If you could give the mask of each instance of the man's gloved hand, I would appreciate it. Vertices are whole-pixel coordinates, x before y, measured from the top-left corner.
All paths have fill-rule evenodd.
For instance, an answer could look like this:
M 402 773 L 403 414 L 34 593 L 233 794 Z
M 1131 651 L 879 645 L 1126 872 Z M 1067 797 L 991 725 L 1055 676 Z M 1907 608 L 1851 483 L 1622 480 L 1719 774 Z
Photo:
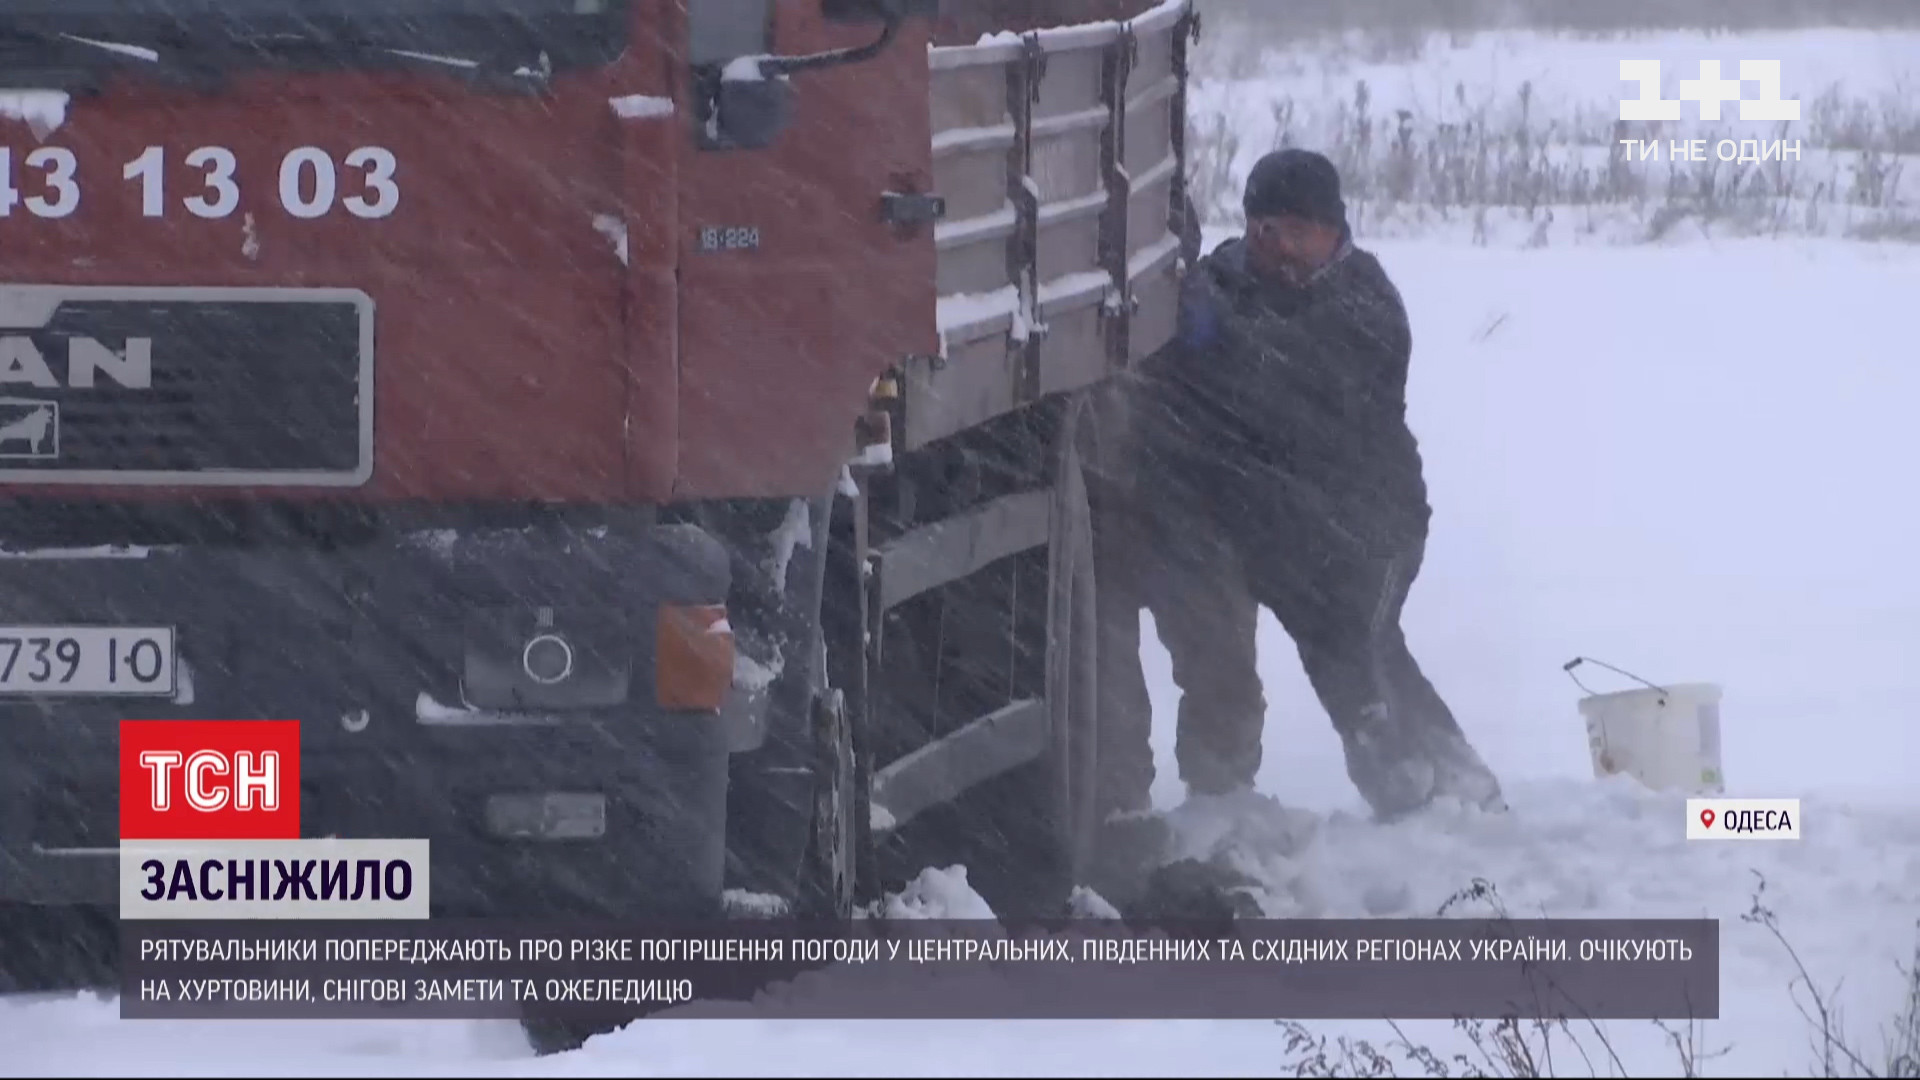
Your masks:
M 1253 276 L 1242 268 L 1236 268 L 1223 259 L 1209 259 L 1202 264 L 1209 284 L 1219 297 L 1235 308 L 1243 301 L 1257 294 L 1259 284 Z
M 1280 282 L 1258 278 L 1243 266 L 1234 266 L 1226 260 L 1210 260 L 1204 266 L 1203 275 L 1205 290 L 1227 332 L 1235 339 L 1234 344 L 1253 347 L 1264 353 L 1274 353 L 1276 340 L 1284 340 L 1286 329 L 1300 312 L 1307 299 L 1304 292 Z
M 1204 351 L 1216 348 L 1241 350 L 1258 342 L 1254 334 L 1262 309 L 1259 299 L 1259 283 L 1249 274 L 1226 264 L 1224 260 L 1210 259 L 1202 262 L 1183 289 L 1181 341 L 1192 350 Z
M 1222 316 L 1229 306 L 1210 274 L 1207 263 L 1203 262 L 1191 271 L 1181 283 L 1178 307 L 1176 339 L 1181 349 L 1172 351 L 1186 355 L 1203 353 L 1222 345 Z
M 1260 278 L 1226 258 L 1207 258 L 1192 270 L 1182 286 L 1178 335 L 1183 359 L 1221 351 L 1242 356 L 1260 356 L 1275 364 L 1288 364 L 1293 349 L 1284 344 L 1299 335 L 1291 320 L 1306 298 Z

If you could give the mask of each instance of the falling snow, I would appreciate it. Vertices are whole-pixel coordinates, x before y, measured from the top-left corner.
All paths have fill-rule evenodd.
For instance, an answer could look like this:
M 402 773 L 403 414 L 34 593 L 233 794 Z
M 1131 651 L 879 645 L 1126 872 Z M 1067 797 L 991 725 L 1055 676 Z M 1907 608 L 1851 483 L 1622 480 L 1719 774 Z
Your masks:
M 790 913 L 790 905 L 784 897 L 738 889 L 728 889 L 723 892 L 722 900 L 724 908 L 730 918 L 763 919 L 773 919 L 783 917 Z
M 640 119 L 663 118 L 674 115 L 675 105 L 671 99 L 644 95 L 626 95 L 610 99 L 610 104 L 617 116 L 626 119 Z
M 593 221 L 594 229 L 609 240 L 617 257 L 623 265 L 629 264 L 628 229 L 623 218 L 613 215 L 597 215 Z
M 737 652 L 734 659 L 732 685 L 751 694 L 763 692 L 776 681 L 784 668 L 785 655 L 776 653 L 770 662 L 763 662 L 749 656 L 744 652 Z
M 1831 90 L 1808 124 L 1837 140 L 1797 182 L 1823 193 L 1831 221 L 1738 226 L 1667 191 L 1607 206 L 1409 207 L 1383 194 L 1391 169 L 1347 190 L 1360 245 L 1377 254 L 1406 301 L 1416 340 L 1407 402 L 1434 508 L 1431 542 L 1404 619 L 1412 649 L 1506 786 L 1505 814 L 1444 801 L 1391 825 L 1367 817 L 1293 642 L 1268 612 L 1257 630 L 1268 727 L 1255 790 L 1189 797 L 1175 755 L 1179 690 L 1150 614 L 1141 617 L 1153 712 L 1154 807 L 1123 820 L 1163 826 L 1174 858 L 1234 871 L 1240 893 L 1271 918 L 1432 918 L 1476 879 L 1494 887 L 1461 915 L 1716 918 L 1722 930 L 1722 1012 L 1698 1036 L 1726 1053 L 1697 1064 L 1705 1075 L 1798 1075 L 1814 1067 L 1797 964 L 1841 1006 L 1843 1034 L 1871 1052 L 1901 1009 L 1920 928 L 1920 750 L 1911 659 L 1920 648 L 1920 515 L 1908 497 L 1920 448 L 1913 298 L 1920 293 L 1913 102 L 1920 34 L 1892 30 L 1562 37 L 1540 31 L 1437 35 L 1414 48 L 1349 37 L 1294 47 L 1288 25 L 1236 22 L 1220 4 L 1193 84 L 1189 182 L 1218 245 L 1239 213 L 1239 184 L 1260 153 L 1295 140 L 1444 172 L 1439 156 L 1391 155 L 1395 123 L 1464 123 L 1469 105 L 1525 132 L 1610 126 L 1621 49 L 1688 65 L 1705 54 L 1787 56 L 1788 94 Z M 114 998 L 91 993 L 0 997 L 0 1074 L 673 1075 L 1269 1075 L 1294 1070 L 1285 1033 L 1268 1022 L 800 1022 L 783 1013 L 817 993 L 913 993 L 913 983 L 848 966 L 809 973 L 743 1003 L 697 1003 L 538 1059 L 515 1023 L 121 1022 Z M 1725 769 L 1731 795 L 1802 799 L 1804 838 L 1766 846 L 1687 841 L 1685 797 L 1618 776 L 1596 779 L 1564 660 L 1603 655 L 1671 682 L 1710 681 L 1724 688 Z M 1123 283 L 1104 267 L 937 300 L 939 347 L 1021 345 L 1046 335 L 1045 314 L 1097 296 L 1111 315 L 1126 311 L 1134 282 L 1175 261 L 1182 239 L 1169 235 L 1132 248 Z M 652 258 L 646 206 L 595 215 L 605 202 L 553 223 L 599 268 L 523 266 L 452 228 L 439 248 L 388 247 L 414 277 L 502 255 L 477 282 L 565 280 L 564 317 L 597 319 L 610 259 Z M 0 252 L 40 226 L 16 201 L 45 194 L 21 131 L 117 144 L 83 96 L 26 88 L 0 90 L 0 214 Z M 271 186 L 235 220 L 181 219 L 180 235 L 213 228 L 196 281 L 287 284 L 261 276 L 334 242 L 287 227 Z M 921 869 L 860 913 L 867 918 L 996 920 L 984 876 L 949 863 Z M 554 716 L 477 709 L 409 686 L 396 699 L 403 723 L 445 738 L 464 726 L 556 724 Z M 1021 220 L 995 166 L 985 212 L 939 222 L 923 240 L 943 250 L 1012 239 Z M 173 546 L 0 547 L 0 559 L 74 563 L 102 576 L 164 561 Z M 762 699 L 787 669 L 788 651 L 760 646 L 738 608 L 709 631 L 734 635 L 733 688 Z M 1614 1021 L 1600 1029 L 1615 1072 L 1660 1075 L 1677 1066 L 1665 1031 Z M 1012 153 L 1018 132 L 993 90 L 986 109 L 933 139 L 940 155 Z M 1311 1025 L 1317 1033 L 1387 1043 L 1403 1034 L 1447 1057 L 1473 1048 L 1454 1024 L 1356 1021 Z M 757 549 L 782 590 L 820 525 L 797 497 Z M 378 412 L 379 437 L 410 424 L 458 444 L 458 402 L 485 389 L 461 384 L 413 409 Z M 710 266 L 779 268 L 778 198 L 760 204 L 767 246 L 671 267 L 687 282 Z M 216 676 L 180 661 L 172 704 L 228 708 Z M 672 121 L 686 112 L 670 98 L 631 93 L 605 99 L 618 120 Z M 1120 40 L 1123 24 L 1094 21 L 1033 36 L 1056 51 Z M 788 898 L 730 887 L 720 897 L 729 919 L 790 915 Z M 121 69 L 172 59 L 133 42 L 66 36 Z M 893 444 L 866 446 L 833 477 L 838 495 L 858 495 L 853 472 L 893 466 Z M 447 527 L 405 537 L 443 572 L 467 534 Z M 560 358 L 528 355 L 514 394 L 553 395 Z M 1797 955 L 1744 919 L 1760 880 Z M 1129 191 L 1159 190 L 1175 166 L 1106 162 Z M 1119 919 L 1122 905 L 1079 883 L 1067 901 L 1073 918 Z M 540 342 L 546 318 L 505 287 L 490 297 Z M 434 79 L 472 79 L 479 60 L 389 48 L 443 68 Z M 1043 204 L 1046 225 L 1100 209 L 1099 193 Z M 1008 997 L 1046 992 L 996 969 L 973 977 Z M 855 73 L 793 77 L 797 101 L 818 87 L 857 87 Z M 417 377 L 398 348 L 380 359 L 381 389 Z M 724 81 L 763 81 L 768 55 L 726 62 Z M 1057 185 L 1048 163 L 1015 180 L 1034 202 Z M 76 259 L 65 280 L 110 280 L 124 270 Z M 607 385 L 633 397 L 642 369 L 621 362 Z M 325 724 L 358 732 L 375 713 L 334 711 Z M 672 367 L 682 397 L 724 392 Z M 1175 17 L 1170 0 L 1132 22 L 1141 33 Z M 351 284 L 351 264 L 288 271 Z M 1104 107 L 1047 118 L 1061 129 L 1103 116 Z M 338 167 L 339 195 L 360 194 L 359 168 Z M 168 125 L 190 129 L 195 99 L 181 98 Z M 656 319 L 636 293 L 622 301 L 628 320 Z M 1493 173 L 1534 167 L 1495 148 Z M 631 415 L 620 430 L 635 445 L 654 434 Z M 1356 93 L 1374 118 L 1356 148 Z M 1019 46 L 1024 35 L 994 31 L 979 46 Z M 871 831 L 889 834 L 897 822 L 871 804 Z M 391 340 L 417 349 L 421 331 L 403 326 Z M 645 325 L 685 334 L 672 313 Z M 603 403 L 579 394 L 580 424 Z M 726 316 L 753 323 L 750 297 Z M 608 127 L 595 82 L 589 112 Z
M 808 502 L 797 498 L 790 501 L 786 517 L 771 538 L 773 549 L 772 578 L 782 590 L 788 588 L 788 571 L 795 553 L 799 548 L 811 548 L 813 543 L 813 529 Z
M 44 140 L 64 124 L 70 99 L 65 92 L 49 90 L 0 90 L 0 118 L 9 118 L 26 123 L 36 138 Z
M 729 82 L 757 82 L 764 81 L 763 64 L 771 57 L 763 56 L 747 56 L 734 59 L 725 65 L 722 72 L 722 79 Z

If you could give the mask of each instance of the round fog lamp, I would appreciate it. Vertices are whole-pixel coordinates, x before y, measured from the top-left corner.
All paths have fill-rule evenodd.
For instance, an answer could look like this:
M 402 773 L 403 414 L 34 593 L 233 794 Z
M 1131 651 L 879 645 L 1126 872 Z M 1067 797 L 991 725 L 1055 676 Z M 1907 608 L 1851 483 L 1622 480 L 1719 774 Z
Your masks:
M 523 668 L 530 679 L 538 683 L 549 685 L 563 681 L 571 674 L 574 664 L 574 651 L 563 638 L 553 634 L 543 634 L 528 641 L 523 651 Z

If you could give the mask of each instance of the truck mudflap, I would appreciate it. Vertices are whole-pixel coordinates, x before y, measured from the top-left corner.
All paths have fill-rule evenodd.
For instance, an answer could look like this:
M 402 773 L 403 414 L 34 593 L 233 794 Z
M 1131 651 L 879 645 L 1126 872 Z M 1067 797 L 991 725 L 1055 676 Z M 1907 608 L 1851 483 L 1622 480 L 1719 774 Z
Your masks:
M 717 908 L 724 857 L 727 738 L 717 710 L 732 678 L 732 643 L 723 608 L 730 583 L 726 551 L 713 537 L 690 525 L 654 525 L 628 529 L 555 527 L 410 533 L 336 549 L 189 547 L 13 552 L 0 563 L 0 901 L 109 904 L 117 891 L 118 724 L 124 719 L 301 720 L 302 832 L 310 836 L 430 838 L 435 911 L 475 914 L 532 912 L 709 914 Z

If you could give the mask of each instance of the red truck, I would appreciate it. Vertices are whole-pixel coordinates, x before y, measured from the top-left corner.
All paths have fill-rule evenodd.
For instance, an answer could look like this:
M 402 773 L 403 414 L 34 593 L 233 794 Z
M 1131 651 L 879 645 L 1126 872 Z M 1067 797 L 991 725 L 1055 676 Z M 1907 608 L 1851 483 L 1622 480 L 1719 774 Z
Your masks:
M 1053 911 L 1092 853 L 1097 661 L 1085 459 L 1099 448 L 1087 392 L 1170 336 L 1179 268 L 1193 246 L 1182 169 L 1190 0 L 1082 0 L 941 12 L 886 0 L 0 0 L 0 617 L 0 890 L 14 987 L 27 985 L 22 933 L 54 916 L 111 919 L 117 880 L 116 724 L 123 719 L 300 720 L 304 831 L 307 835 L 429 837 L 435 914 L 715 916 L 728 889 L 771 896 L 800 914 L 838 915 L 924 865 L 959 863 L 1004 913 Z

